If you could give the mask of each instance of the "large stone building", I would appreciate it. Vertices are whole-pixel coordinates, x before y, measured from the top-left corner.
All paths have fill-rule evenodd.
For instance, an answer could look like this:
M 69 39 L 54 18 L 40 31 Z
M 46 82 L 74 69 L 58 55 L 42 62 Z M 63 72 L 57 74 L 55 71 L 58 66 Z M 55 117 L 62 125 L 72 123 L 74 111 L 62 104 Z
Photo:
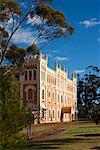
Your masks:
M 52 69 L 48 67 L 48 59 L 46 55 L 44 56 L 42 56 L 42 54 L 36 51 L 35 51 L 33 56 L 29 58 L 26 58 L 25 63 L 25 67 L 26 69 L 25 74 L 20 77 L 20 93 L 21 97 L 23 100 L 24 104 L 29 105 L 27 106 L 31 108 L 33 115 L 34 113 L 34 117 L 38 115 L 41 118 L 41 114 L 43 118 L 43 119 L 38 119 L 39 123 L 40 122 L 48 123 L 51 122 L 70 121 L 75 120 L 75 116 L 77 105 L 77 94 L 76 79 L 73 73 L 72 78 L 73 79 L 69 79 L 68 76 L 68 71 L 64 69 L 62 69 L 60 65 L 56 63 L 55 66 L 55 70 Z

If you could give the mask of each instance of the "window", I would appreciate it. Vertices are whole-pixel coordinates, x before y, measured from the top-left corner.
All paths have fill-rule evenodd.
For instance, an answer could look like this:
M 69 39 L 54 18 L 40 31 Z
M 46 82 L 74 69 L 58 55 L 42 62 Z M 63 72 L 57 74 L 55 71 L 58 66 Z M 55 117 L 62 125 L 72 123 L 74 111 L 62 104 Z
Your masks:
M 49 108 L 49 118 L 51 118 L 51 112 Z
M 54 99 L 54 92 L 53 94 L 53 101 Z
M 35 81 L 36 79 L 36 70 L 34 70 L 34 77 L 33 75 Z
M 54 109 L 53 112 L 53 119 L 55 117 L 54 113 Z
M 25 71 L 25 80 L 27 80 L 27 71 Z
M 42 108 L 42 118 L 44 118 L 44 108 Z
M 36 90 L 33 90 L 34 96 L 34 101 L 36 98 Z
M 63 103 L 63 96 L 61 94 L 61 103 Z
M 32 89 L 28 89 L 28 99 L 31 100 L 33 99 L 33 96 Z
M 48 97 L 50 97 L 50 92 L 49 90 Z
M 29 74 L 29 80 L 32 80 L 32 71 L 30 69 Z
M 44 88 L 42 91 L 42 99 L 44 99 Z
M 70 103 L 70 99 L 68 97 L 68 105 Z
M 67 102 L 66 99 L 66 95 L 65 98 L 65 104 Z
M 77 103 L 75 102 L 75 107 L 77 107 Z M 74 100 L 75 101 L 75 100 Z

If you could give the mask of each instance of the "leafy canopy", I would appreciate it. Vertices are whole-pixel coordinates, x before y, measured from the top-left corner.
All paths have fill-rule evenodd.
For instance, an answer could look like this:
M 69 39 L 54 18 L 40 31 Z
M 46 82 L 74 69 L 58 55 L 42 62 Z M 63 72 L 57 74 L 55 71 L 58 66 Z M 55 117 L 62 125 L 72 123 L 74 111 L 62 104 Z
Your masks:
M 14 42 L 14 40 L 12 45 L 12 39 L 16 32 L 22 28 L 26 30 L 30 27 L 35 37 L 31 45 L 28 46 L 35 45 L 40 49 L 42 45 L 46 45 L 47 44 L 55 39 L 72 35 L 73 31 L 73 27 L 66 22 L 66 19 L 64 15 L 61 11 L 57 11 L 53 9 L 50 5 L 47 5 L 51 2 L 53 2 L 53 0 L 28 0 L 30 1 L 24 0 L 23 2 L 23 0 L 19 2 L 15 0 L 0 0 L 0 34 L 1 32 L 0 38 L 1 42 L 0 43 L 1 47 L 0 52 L 0 65 L 2 65 L 3 64 L 5 59 L 8 59 L 11 64 L 17 64 L 13 62 L 19 62 L 14 58 L 17 57 L 16 58 L 20 57 L 22 61 L 22 57 L 20 56 L 24 56 L 24 54 L 29 54 L 25 52 L 27 51 L 27 47 L 23 52 L 23 49 L 18 47 Z M 12 59 L 11 61 L 11 57 L 13 57 Z M 31 20 L 31 22 L 28 21 Z M 17 56 L 18 53 L 18 57 L 15 56 Z M 28 23 L 28 27 L 27 25 Z
M 90 117 L 88 116 L 94 117 L 99 116 L 100 118 L 100 112 L 99 114 L 100 106 L 100 71 L 98 67 L 96 66 L 89 66 L 86 70 L 85 74 L 81 76 L 79 75 L 78 74 L 77 90 L 78 103 L 79 115 L 81 117 Z

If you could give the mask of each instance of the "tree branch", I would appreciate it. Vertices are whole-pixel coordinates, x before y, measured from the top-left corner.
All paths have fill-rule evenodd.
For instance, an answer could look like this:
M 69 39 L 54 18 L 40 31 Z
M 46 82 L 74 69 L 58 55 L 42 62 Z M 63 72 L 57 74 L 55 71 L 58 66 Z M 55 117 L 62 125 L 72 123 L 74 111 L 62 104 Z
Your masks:
M 14 34 L 18 29 L 20 26 L 30 13 L 33 8 L 36 8 L 34 7 L 30 8 L 30 9 L 27 13 L 22 19 L 18 25 L 12 32 L 7 42 L 2 55 L 0 62 L 0 68 L 2 63 L 2 62 L 4 58 L 7 48 L 11 39 Z

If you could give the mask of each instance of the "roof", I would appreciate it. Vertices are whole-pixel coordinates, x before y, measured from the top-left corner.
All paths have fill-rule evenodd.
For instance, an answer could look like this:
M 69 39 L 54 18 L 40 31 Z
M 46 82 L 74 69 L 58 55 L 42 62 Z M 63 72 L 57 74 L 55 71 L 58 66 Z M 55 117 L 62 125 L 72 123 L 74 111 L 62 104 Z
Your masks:
M 71 107 L 62 107 L 61 112 L 64 113 L 71 113 Z

